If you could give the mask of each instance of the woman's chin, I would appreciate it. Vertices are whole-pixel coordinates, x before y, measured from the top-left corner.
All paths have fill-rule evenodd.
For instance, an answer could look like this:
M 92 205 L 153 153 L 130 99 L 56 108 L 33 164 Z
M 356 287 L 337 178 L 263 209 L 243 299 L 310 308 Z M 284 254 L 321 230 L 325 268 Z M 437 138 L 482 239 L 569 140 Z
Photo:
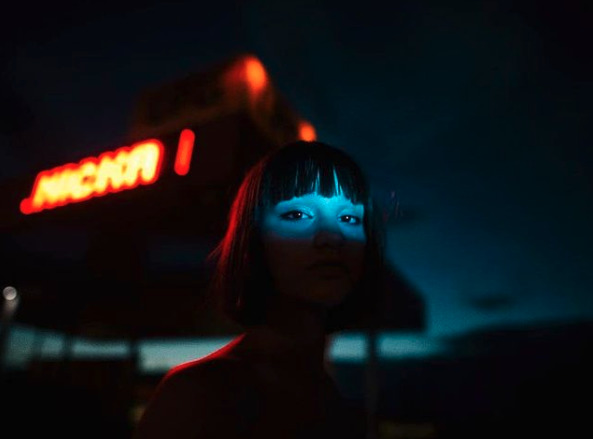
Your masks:
M 311 302 L 330 308 L 337 306 L 342 303 L 345 299 L 350 289 L 345 290 L 343 285 L 338 285 L 334 288 L 329 287 L 325 285 L 317 291 L 313 290 L 315 289 L 310 290 L 311 294 L 307 295 L 306 299 Z

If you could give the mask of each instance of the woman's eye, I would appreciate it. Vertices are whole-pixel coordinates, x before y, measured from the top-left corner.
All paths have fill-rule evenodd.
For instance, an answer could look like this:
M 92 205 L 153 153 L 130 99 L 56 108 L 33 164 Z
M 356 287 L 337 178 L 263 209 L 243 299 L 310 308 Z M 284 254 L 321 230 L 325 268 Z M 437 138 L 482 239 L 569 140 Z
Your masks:
M 308 216 L 308 215 L 301 211 L 294 210 L 283 214 L 280 216 L 284 219 L 290 220 L 292 221 L 302 219 Z
M 361 223 L 361 219 L 359 217 L 352 215 L 344 215 L 340 217 L 340 219 L 341 221 L 349 224 L 356 225 Z

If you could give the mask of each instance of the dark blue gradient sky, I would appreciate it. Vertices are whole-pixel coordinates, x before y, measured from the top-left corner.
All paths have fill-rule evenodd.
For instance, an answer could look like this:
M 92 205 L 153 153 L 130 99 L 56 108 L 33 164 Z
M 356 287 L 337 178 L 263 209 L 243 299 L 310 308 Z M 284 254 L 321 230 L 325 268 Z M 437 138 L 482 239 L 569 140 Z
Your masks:
M 319 139 L 343 147 L 362 163 L 380 195 L 396 190 L 403 216 L 389 227 L 389 257 L 425 296 L 431 334 L 453 333 L 483 326 L 587 318 L 593 315 L 592 225 L 593 177 L 591 167 L 593 68 L 588 41 L 592 40 L 590 4 L 584 1 L 409 1 L 380 2 L 236 0 L 205 3 L 193 2 L 170 4 L 146 2 L 143 7 L 84 3 L 44 6 L 38 15 L 17 6 L 12 20 L 2 31 L 4 53 L 1 80 L 0 176 L 4 179 L 45 169 L 123 144 L 135 96 L 140 90 L 196 72 L 240 52 L 252 52 L 262 60 L 277 87 L 301 114 L 315 125 Z

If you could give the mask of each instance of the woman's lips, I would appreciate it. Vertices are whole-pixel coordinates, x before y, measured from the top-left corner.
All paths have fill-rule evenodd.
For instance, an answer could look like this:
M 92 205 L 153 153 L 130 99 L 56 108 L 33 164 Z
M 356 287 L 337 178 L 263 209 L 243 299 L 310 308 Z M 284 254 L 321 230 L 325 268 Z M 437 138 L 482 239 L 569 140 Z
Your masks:
M 309 269 L 311 271 L 319 274 L 336 275 L 344 275 L 348 272 L 347 268 L 344 264 L 338 263 L 318 263 L 310 266 Z

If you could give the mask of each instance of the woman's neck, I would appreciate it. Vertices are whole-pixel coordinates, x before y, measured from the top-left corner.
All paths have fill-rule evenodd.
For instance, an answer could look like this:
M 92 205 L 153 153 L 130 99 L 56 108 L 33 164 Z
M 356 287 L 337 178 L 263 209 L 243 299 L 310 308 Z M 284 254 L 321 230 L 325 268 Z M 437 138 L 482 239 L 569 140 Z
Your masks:
M 277 295 L 270 300 L 267 308 L 266 323 L 249 328 L 245 333 L 244 344 L 247 349 L 251 348 L 265 357 L 292 362 L 296 365 L 305 365 L 310 368 L 317 367 L 322 368 L 324 364 L 327 344 L 327 337 L 325 333 L 325 328 L 326 309 L 289 296 Z

